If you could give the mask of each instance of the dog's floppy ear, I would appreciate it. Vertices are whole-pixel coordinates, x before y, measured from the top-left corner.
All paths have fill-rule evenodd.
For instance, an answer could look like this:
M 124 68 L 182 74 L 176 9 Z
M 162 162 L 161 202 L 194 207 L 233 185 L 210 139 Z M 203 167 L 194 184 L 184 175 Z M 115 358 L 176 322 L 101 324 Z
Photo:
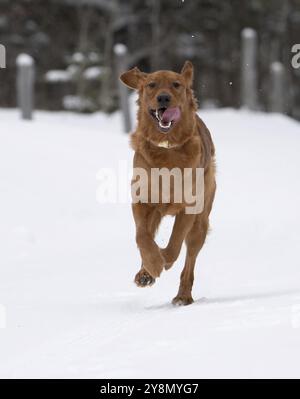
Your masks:
M 143 72 L 142 72 L 136 67 L 124 73 L 120 76 L 120 80 L 127 86 L 132 89 L 138 89 L 141 82 L 145 79 L 147 74 Z
M 192 63 L 190 61 L 186 61 L 181 71 L 181 73 L 185 79 L 189 87 L 191 87 L 193 83 L 194 72 L 194 68 Z

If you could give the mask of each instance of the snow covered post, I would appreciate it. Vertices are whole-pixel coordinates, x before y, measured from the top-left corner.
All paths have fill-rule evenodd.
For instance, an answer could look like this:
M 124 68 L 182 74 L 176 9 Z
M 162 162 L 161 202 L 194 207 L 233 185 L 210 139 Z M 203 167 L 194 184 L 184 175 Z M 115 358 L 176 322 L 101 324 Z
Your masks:
M 26 54 L 20 54 L 17 58 L 16 62 L 17 66 L 17 98 L 18 106 L 21 111 L 22 118 L 28 120 L 32 119 L 33 108 L 34 88 L 34 61 L 32 57 Z
M 277 61 L 272 63 L 270 67 L 270 83 L 269 104 L 269 108 L 271 112 L 275 112 L 284 113 L 286 109 L 286 104 L 285 99 L 286 101 L 285 92 L 286 90 L 285 85 L 285 72 L 284 67 L 282 63 Z
M 123 115 L 124 125 L 124 131 L 127 133 L 131 131 L 131 121 L 129 103 L 129 95 L 128 90 L 122 83 L 118 78 L 119 99 L 119 103 Z M 128 66 L 127 63 L 127 47 L 123 44 L 116 44 L 114 47 L 114 51 L 116 63 L 116 66 L 118 77 L 125 71 L 126 71 Z
M 241 35 L 242 43 L 242 52 L 241 59 L 242 57 L 241 72 L 241 105 L 251 110 L 255 110 L 258 106 L 257 95 L 257 67 L 256 63 L 257 59 L 257 35 L 255 31 L 251 28 L 244 28 Z
M 4 45 L 0 44 L 0 69 L 2 69 L 6 68 L 6 49 Z

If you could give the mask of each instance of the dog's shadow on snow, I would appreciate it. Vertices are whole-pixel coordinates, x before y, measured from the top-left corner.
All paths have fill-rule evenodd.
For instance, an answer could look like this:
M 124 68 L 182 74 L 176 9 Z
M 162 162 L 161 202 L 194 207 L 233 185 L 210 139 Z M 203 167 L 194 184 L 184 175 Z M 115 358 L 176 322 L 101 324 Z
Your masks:
M 176 309 L 191 309 L 196 307 L 194 306 L 219 305 L 227 305 L 231 306 L 236 305 L 247 302 L 254 302 L 258 300 L 265 299 L 279 298 L 285 296 L 298 295 L 300 299 L 300 289 L 290 289 L 288 290 L 274 291 L 268 292 L 264 292 L 249 294 L 230 296 L 215 297 L 209 298 L 203 297 L 196 300 L 194 302 L 191 306 L 180 306 L 172 305 L 170 302 L 162 304 L 149 306 L 145 307 L 146 310 L 160 310 L 167 309 L 165 310 Z

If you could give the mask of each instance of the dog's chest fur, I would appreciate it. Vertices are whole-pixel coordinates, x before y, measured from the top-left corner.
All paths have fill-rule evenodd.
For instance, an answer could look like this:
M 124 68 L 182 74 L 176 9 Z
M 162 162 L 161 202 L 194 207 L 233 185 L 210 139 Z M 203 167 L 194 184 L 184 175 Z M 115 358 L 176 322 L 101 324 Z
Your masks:
M 192 183 L 192 190 L 195 191 L 196 181 L 196 168 L 204 168 L 207 164 L 206 154 L 201 137 L 197 130 L 188 141 L 181 146 L 173 148 L 161 148 L 145 139 L 143 136 L 136 133 L 133 134 L 131 140 L 132 146 L 135 151 L 134 162 L 133 164 L 134 168 L 142 168 L 147 172 L 148 180 L 141 182 L 142 188 L 140 190 L 148 194 L 141 201 L 149 202 L 150 195 L 158 195 L 159 202 L 152 205 L 159 207 L 162 214 L 174 215 L 180 212 L 187 205 L 184 200 L 180 203 L 174 200 L 175 196 L 174 185 L 174 179 L 170 178 L 170 187 L 166 188 L 170 191 L 170 198 L 167 204 L 162 200 L 164 188 L 161 179 L 157 185 L 157 180 L 153 181 L 151 172 L 155 169 L 160 169 L 165 168 L 170 171 L 175 168 L 181 170 L 181 176 L 185 176 L 190 175 Z M 184 188 L 182 185 L 182 192 L 184 192 Z

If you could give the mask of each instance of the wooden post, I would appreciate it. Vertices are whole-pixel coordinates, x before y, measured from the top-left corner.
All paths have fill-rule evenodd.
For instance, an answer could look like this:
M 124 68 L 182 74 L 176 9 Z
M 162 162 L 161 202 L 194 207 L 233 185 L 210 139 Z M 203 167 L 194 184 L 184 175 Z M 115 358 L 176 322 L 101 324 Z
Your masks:
M 126 133 L 130 132 L 132 127 L 131 120 L 129 104 L 129 96 L 128 89 L 122 83 L 119 79 L 119 77 L 122 73 L 128 69 L 127 60 L 127 47 L 123 44 L 116 44 L 114 47 L 114 51 L 116 63 L 116 67 L 118 78 L 119 100 L 120 108 L 123 116 L 124 126 L 124 130 Z
M 34 61 L 32 57 L 26 54 L 20 54 L 17 58 L 16 62 L 17 66 L 17 98 L 18 106 L 20 109 L 22 118 L 26 120 L 31 120 L 33 112 L 34 90 Z
M 255 110 L 258 108 L 257 93 L 257 36 L 256 31 L 250 28 L 246 28 L 242 30 L 241 38 L 242 42 L 241 67 L 241 105 L 251 110 Z
M 151 59 L 151 68 L 152 70 L 156 70 L 160 69 L 161 60 L 160 53 L 160 48 L 161 44 L 160 39 L 160 32 L 161 28 L 160 24 L 161 2 L 160 0 L 152 0 L 151 6 L 152 10 L 151 15 L 151 29 L 152 41 L 151 50 L 152 54 Z
M 285 72 L 283 64 L 280 62 L 273 62 L 270 67 L 270 80 L 269 103 L 269 111 L 274 112 L 284 113 L 286 110 L 286 97 L 285 92 L 286 94 L 285 79 Z
M 0 44 L 0 68 L 2 69 L 6 68 L 6 49 L 4 45 Z

